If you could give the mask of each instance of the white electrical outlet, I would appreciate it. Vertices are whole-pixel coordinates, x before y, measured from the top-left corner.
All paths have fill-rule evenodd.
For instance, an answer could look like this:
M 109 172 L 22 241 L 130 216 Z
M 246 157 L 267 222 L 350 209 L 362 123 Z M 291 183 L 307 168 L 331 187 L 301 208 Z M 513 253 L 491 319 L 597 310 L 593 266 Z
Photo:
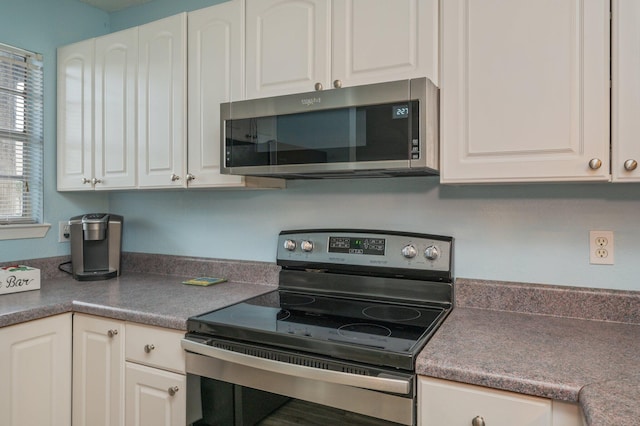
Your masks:
M 613 231 L 590 231 L 589 236 L 590 264 L 613 265 L 614 263 L 614 238 Z
M 67 221 L 59 221 L 59 229 L 58 242 L 62 242 L 61 243 L 70 241 L 70 226 Z

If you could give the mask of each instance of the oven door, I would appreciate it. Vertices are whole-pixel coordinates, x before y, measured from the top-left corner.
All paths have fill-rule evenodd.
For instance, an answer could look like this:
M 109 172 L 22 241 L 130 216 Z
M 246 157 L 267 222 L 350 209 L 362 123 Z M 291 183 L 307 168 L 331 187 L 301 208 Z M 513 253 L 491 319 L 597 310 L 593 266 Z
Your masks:
M 415 382 L 411 374 L 392 371 L 374 376 L 370 376 L 334 371 L 282 362 L 231 351 L 184 339 L 181 344 L 186 351 L 186 366 L 189 384 L 187 398 L 190 424 L 195 426 L 214 425 L 273 425 L 294 424 L 299 425 L 326 424 L 392 425 L 396 424 L 413 425 L 415 420 Z

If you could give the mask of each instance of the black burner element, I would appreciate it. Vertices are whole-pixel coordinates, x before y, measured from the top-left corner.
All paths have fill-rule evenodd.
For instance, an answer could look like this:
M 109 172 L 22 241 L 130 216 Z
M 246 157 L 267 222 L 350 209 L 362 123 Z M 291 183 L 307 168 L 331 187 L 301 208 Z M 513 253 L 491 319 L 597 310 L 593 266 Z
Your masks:
M 373 336 L 382 336 L 386 337 L 390 336 L 392 332 L 389 328 L 379 325 L 367 323 L 356 323 L 344 325 L 338 328 L 338 333 L 343 336 L 349 338 L 356 340 L 361 339 L 367 339 Z
M 382 306 L 370 306 L 364 309 L 362 313 L 367 317 L 374 319 L 392 321 L 408 321 L 418 319 L 422 313 L 419 310 L 408 307 L 384 305 Z

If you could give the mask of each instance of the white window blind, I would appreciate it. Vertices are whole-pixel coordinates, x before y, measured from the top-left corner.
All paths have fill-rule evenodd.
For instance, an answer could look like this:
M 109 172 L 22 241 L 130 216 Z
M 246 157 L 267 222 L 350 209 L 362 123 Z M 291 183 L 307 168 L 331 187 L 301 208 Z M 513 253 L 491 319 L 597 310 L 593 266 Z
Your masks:
M 42 222 L 42 210 L 43 188 L 42 180 L 43 158 L 43 76 L 41 55 L 0 44 L 0 225 L 38 223 Z

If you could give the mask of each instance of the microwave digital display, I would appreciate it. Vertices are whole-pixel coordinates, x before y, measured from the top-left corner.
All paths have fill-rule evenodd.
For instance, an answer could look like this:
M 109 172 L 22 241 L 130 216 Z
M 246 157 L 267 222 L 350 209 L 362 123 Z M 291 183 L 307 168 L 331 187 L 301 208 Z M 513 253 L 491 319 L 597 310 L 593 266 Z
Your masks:
M 410 110 L 408 104 L 403 104 L 405 105 L 393 105 L 392 108 L 392 119 L 405 119 L 409 117 Z

